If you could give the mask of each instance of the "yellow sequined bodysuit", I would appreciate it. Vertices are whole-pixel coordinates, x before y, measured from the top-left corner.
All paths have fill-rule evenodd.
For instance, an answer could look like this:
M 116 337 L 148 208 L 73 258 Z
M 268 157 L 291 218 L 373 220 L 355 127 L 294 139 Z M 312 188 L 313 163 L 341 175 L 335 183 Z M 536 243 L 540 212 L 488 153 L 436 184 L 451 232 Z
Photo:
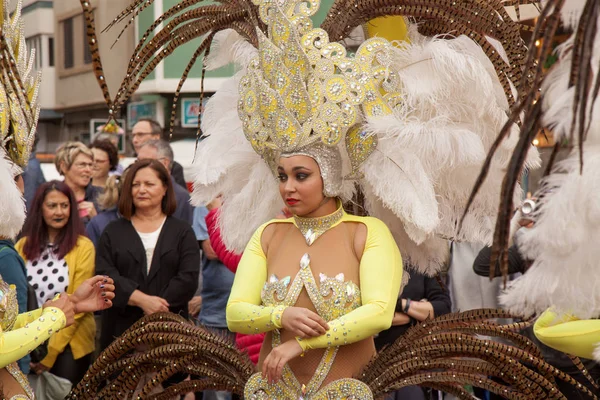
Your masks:
M 18 306 L 15 287 L 4 282 L 0 276 L 0 324 L 1 328 L 0 337 L 0 383 L 2 384 L 3 398 L 11 400 L 27 400 L 34 399 L 34 395 L 28 383 L 27 379 L 16 365 L 16 361 L 20 359 L 48 339 L 51 335 L 64 327 L 66 323 L 66 317 L 60 309 L 52 307 L 48 307 L 30 312 L 18 314 Z
M 285 366 L 282 380 L 271 386 L 257 373 L 250 379 L 245 390 L 245 397 L 251 399 L 322 399 L 337 398 L 372 399 L 370 389 L 354 378 L 375 354 L 372 336 L 390 326 L 399 291 L 402 273 L 402 261 L 399 251 L 389 230 L 380 220 L 368 217 L 357 217 L 346 214 L 340 206 L 336 212 L 326 217 L 308 219 L 296 217 L 285 220 L 273 220 L 258 229 L 249 243 L 239 264 L 227 309 L 227 322 L 232 331 L 248 334 L 267 332 L 259 360 L 259 366 L 273 347 L 289 340 L 297 340 L 305 352 L 304 356 L 292 360 Z M 285 308 L 291 306 L 304 307 L 316 312 L 328 322 L 330 328 L 324 335 L 308 339 L 297 338 L 281 327 L 281 317 Z M 359 225 L 365 226 L 367 232 L 364 250 L 358 255 L 354 245 Z

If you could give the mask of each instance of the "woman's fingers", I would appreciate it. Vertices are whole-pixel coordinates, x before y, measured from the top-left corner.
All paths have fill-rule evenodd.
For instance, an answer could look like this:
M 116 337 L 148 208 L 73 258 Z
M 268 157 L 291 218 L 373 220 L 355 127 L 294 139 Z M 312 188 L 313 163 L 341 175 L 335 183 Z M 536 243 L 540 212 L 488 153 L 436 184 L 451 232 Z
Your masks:
M 317 314 L 313 312 L 312 312 L 308 315 L 310 319 L 318 324 L 324 329 L 324 334 L 328 329 L 329 331 L 329 327 L 327 323 L 322 317 Z
M 93 277 L 88 279 L 89 284 L 93 286 L 95 285 L 99 285 L 106 282 L 103 281 L 105 281 L 107 277 L 105 276 L 99 275 L 97 275 Z
M 111 284 L 107 284 L 107 283 L 105 284 L 101 284 L 100 288 L 104 290 L 102 291 L 109 292 L 114 292 L 115 290 L 115 286 Z

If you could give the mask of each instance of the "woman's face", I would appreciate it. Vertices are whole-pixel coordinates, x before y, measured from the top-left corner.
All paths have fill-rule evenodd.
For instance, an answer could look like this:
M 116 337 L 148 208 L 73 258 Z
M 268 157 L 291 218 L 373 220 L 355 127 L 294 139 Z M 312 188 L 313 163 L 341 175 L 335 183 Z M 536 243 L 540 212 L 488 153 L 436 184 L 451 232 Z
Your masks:
M 289 157 L 281 157 L 279 161 L 278 172 L 280 194 L 288 209 L 294 214 L 300 216 L 308 215 L 318 209 L 323 203 L 325 199 L 323 192 L 323 182 L 320 172 L 320 168 L 314 159 L 310 157 L 301 155 Z
M 167 188 L 160 179 L 156 171 L 149 167 L 138 170 L 133 179 L 132 188 L 132 193 L 133 203 L 137 209 L 151 209 L 156 207 L 160 208 L 161 206 L 162 200 L 166 194 Z
M 92 178 L 104 178 L 108 176 L 110 168 L 109 155 L 105 151 L 98 148 L 91 148 L 94 155 L 93 166 L 93 170 Z
M 65 182 L 73 189 L 81 189 L 86 187 L 89 183 L 92 177 L 93 159 L 85 154 L 79 153 L 75 158 L 70 168 L 67 170 L 63 163 L 62 168 L 65 178 Z
M 44 222 L 49 229 L 60 230 L 68 223 L 70 214 L 70 207 L 69 198 L 61 192 L 57 190 L 52 190 L 46 194 L 42 206 L 42 211 Z

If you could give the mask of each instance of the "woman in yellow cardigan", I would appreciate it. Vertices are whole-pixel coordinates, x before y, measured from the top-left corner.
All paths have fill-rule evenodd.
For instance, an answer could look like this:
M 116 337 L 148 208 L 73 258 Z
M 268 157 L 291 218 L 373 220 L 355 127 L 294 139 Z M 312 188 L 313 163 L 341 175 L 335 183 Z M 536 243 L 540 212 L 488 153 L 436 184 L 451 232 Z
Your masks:
M 91 241 L 84 236 L 84 229 L 78 215 L 77 206 L 73 193 L 64 182 L 52 181 L 40 186 L 34 199 L 29 216 L 24 228 L 24 237 L 14 246 L 26 262 L 28 283 L 35 289 L 38 305 L 41 306 L 59 293 L 65 292 L 71 295 L 86 280 L 94 275 L 95 250 Z M 92 354 L 95 348 L 95 323 L 92 312 L 76 314 L 75 323 L 51 337 L 48 346 L 48 354 L 41 362 L 32 365 L 32 370 L 38 373 L 47 371 L 69 380 L 75 385 L 80 381 L 91 363 Z

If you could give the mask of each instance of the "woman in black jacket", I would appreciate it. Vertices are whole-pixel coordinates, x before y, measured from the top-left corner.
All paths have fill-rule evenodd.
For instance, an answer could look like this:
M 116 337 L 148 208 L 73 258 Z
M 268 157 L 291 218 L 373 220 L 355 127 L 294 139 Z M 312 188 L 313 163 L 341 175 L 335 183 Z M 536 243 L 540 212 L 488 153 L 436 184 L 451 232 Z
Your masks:
M 98 242 L 96 262 L 97 273 L 111 276 L 115 281 L 115 296 L 113 309 L 104 312 L 102 318 L 101 347 L 105 348 L 143 315 L 169 311 L 187 317 L 187 304 L 197 289 L 200 262 L 198 245 L 191 227 L 185 222 L 171 217 L 176 207 L 176 202 L 171 180 L 165 167 L 157 160 L 142 160 L 135 163 L 124 181 L 118 209 L 123 218 L 114 221 L 107 226 Z

